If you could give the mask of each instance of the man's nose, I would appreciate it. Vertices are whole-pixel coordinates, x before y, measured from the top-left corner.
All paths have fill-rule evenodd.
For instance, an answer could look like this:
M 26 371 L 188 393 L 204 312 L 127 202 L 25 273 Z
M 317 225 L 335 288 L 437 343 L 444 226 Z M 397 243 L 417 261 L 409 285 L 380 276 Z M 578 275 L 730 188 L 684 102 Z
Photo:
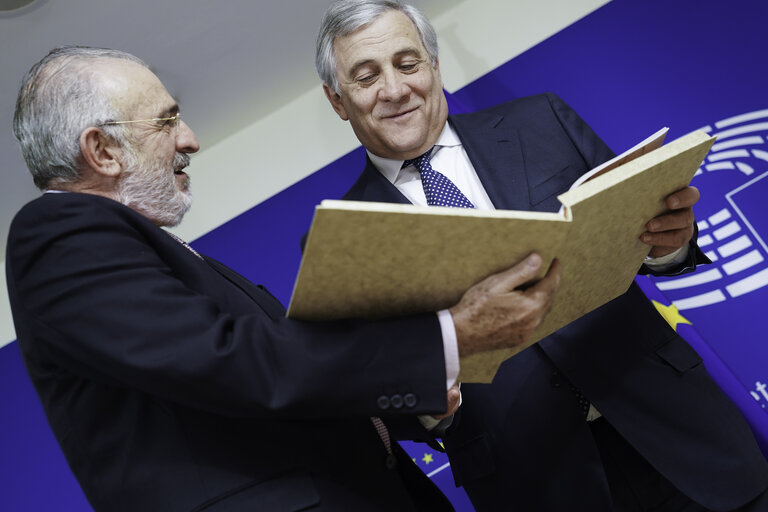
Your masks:
M 200 150 L 199 143 L 194 133 L 188 125 L 183 120 L 179 120 L 178 131 L 176 137 L 176 147 L 179 152 L 188 153 L 194 153 Z
M 407 82 L 407 77 L 403 75 L 395 70 L 390 70 L 382 74 L 382 85 L 379 91 L 379 99 L 383 101 L 394 102 L 401 102 L 410 94 L 411 90 Z

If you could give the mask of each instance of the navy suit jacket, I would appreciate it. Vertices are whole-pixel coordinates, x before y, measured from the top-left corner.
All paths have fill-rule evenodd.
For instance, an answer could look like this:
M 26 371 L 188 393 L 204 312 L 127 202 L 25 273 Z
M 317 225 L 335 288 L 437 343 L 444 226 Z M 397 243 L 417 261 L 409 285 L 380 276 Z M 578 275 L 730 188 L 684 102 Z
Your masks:
M 6 262 L 8 288 L 20 349 L 51 426 L 69 464 L 94 509 L 108 511 L 241 511 L 345 510 L 382 511 L 411 510 L 409 495 L 417 502 L 416 510 L 452 510 L 446 499 L 397 445 L 393 446 L 400 463 L 395 471 L 386 468 L 387 454 L 369 419 L 370 415 L 434 413 L 445 410 L 445 370 L 439 324 L 433 314 L 376 322 L 343 321 L 313 324 L 288 320 L 282 305 L 266 291 L 216 261 L 198 257 L 145 218 L 115 201 L 88 194 L 47 194 L 23 207 L 11 225 Z M 380 403 L 402 404 L 400 409 L 381 410 Z
M 492 384 L 462 384 L 463 404 L 444 440 L 457 485 L 463 485 L 478 510 L 517 510 L 562 511 L 578 505 L 580 510 L 611 511 L 609 490 L 596 446 L 570 386 L 576 386 L 618 431 L 664 475 L 691 498 L 714 510 L 729 509 L 751 500 L 768 486 L 768 467 L 742 415 L 709 377 L 698 354 L 664 321 L 634 282 L 626 293 L 503 363 Z M 574 111 L 551 93 L 516 100 L 484 111 L 449 118 L 496 209 L 556 211 L 560 205 L 556 197 L 585 172 L 614 155 Z M 369 163 L 344 199 L 408 203 L 407 199 Z M 679 271 L 689 271 L 707 260 L 693 241 L 688 260 Z

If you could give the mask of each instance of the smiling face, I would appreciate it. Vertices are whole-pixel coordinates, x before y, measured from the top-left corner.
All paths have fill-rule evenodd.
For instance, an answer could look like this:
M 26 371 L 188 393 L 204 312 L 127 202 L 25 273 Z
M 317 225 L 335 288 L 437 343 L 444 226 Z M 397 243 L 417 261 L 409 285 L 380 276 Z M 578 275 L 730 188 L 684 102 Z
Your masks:
M 343 120 L 348 120 L 361 143 L 372 153 L 385 158 L 405 160 L 421 155 L 435 144 L 443 128 L 449 111 L 442 88 L 438 62 L 433 67 L 414 25 L 406 15 L 398 11 L 390 10 L 378 17 L 375 21 L 359 30 L 334 41 L 334 52 L 340 95 L 324 85 L 326 94 L 334 109 Z

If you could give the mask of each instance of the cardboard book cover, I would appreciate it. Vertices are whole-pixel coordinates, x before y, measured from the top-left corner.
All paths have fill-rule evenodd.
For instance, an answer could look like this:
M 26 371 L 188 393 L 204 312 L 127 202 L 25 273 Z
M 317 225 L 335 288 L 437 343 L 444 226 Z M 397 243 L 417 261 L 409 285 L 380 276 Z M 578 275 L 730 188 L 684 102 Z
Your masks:
M 317 206 L 288 310 L 290 318 L 319 321 L 353 317 L 380 318 L 446 309 L 456 304 L 466 289 L 489 275 L 508 268 L 533 251 L 540 253 L 546 264 L 557 257 L 562 265 L 561 283 L 550 312 L 525 346 L 473 355 L 461 359 L 461 382 L 490 382 L 502 362 L 529 345 L 627 291 L 650 248 L 638 240 L 647 221 L 665 211 L 664 197 L 688 185 L 715 139 L 698 130 L 658 148 L 666 130 L 662 130 L 611 161 L 619 164 L 582 182 L 558 197 L 564 207 L 557 213 L 499 210 L 483 210 L 330 200 Z

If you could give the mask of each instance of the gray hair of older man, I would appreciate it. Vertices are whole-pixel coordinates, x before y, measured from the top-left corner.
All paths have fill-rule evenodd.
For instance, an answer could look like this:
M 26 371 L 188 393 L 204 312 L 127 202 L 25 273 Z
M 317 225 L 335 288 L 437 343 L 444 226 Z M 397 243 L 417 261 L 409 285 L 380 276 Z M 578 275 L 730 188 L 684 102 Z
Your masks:
M 392 10 L 400 11 L 410 19 L 416 28 L 433 66 L 437 63 L 439 51 L 436 32 L 430 22 L 419 10 L 412 6 L 396 0 L 338 0 L 328 8 L 323 18 L 316 43 L 315 65 L 319 76 L 324 83 L 338 94 L 341 94 L 336 75 L 336 63 L 333 49 L 333 45 L 336 38 L 346 36 L 370 24 L 387 11 Z
M 56 184 L 77 182 L 80 178 L 81 155 L 79 141 L 80 135 L 86 128 L 119 119 L 121 113 L 105 87 L 105 79 L 92 64 L 98 59 L 119 59 L 133 62 L 148 68 L 142 60 L 128 53 L 109 49 L 75 46 L 54 48 L 27 72 L 22 82 L 17 99 L 13 124 L 14 133 L 21 147 L 22 153 L 36 186 L 43 190 Z M 110 125 L 100 127 L 106 135 L 122 145 L 128 142 L 128 128 L 122 125 Z

